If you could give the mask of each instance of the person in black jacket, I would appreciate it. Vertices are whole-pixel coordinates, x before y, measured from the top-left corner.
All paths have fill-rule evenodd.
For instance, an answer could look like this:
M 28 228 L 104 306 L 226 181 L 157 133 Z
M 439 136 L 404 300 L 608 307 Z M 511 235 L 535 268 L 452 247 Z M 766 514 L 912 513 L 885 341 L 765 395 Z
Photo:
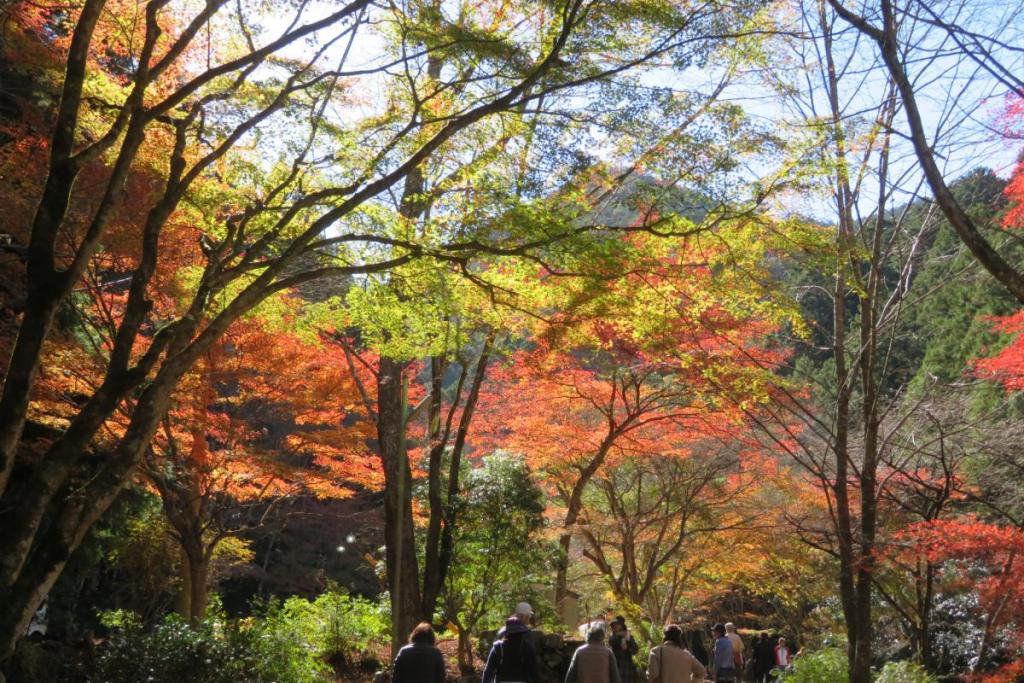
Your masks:
M 536 660 L 536 653 L 531 643 L 526 636 L 531 629 L 514 617 L 507 620 L 503 632 L 503 637 L 495 641 L 489 653 L 483 675 L 483 683 L 537 683 Z
M 400 649 L 394 662 L 393 683 L 446 683 L 446 667 L 442 653 L 436 646 L 436 636 L 431 624 L 424 622 L 414 628 L 409 637 L 409 644 Z
M 771 672 L 775 665 L 775 658 L 774 647 L 767 632 L 762 632 L 753 645 L 754 675 L 754 680 L 758 683 L 766 683 L 771 680 Z
M 612 635 L 609 641 L 609 647 L 614 653 L 616 658 L 618 671 L 621 683 L 635 683 L 637 678 L 634 658 L 639 650 L 637 643 L 628 630 L 625 618 L 621 615 L 615 617 L 611 622 Z

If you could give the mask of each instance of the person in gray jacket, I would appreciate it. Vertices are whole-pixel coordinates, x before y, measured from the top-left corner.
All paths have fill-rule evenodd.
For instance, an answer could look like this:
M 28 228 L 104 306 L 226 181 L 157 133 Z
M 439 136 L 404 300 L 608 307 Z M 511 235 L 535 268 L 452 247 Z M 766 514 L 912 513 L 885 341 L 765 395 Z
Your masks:
M 605 632 L 603 628 L 593 628 L 588 635 L 587 644 L 580 647 L 574 652 L 566 677 L 566 683 L 620 683 L 618 668 L 614 653 L 605 644 Z
M 652 649 L 648 664 L 648 683 L 696 683 L 704 680 L 707 672 L 704 666 L 689 651 L 683 644 L 682 631 L 678 625 L 670 624 L 663 631 L 664 639 L 662 644 Z

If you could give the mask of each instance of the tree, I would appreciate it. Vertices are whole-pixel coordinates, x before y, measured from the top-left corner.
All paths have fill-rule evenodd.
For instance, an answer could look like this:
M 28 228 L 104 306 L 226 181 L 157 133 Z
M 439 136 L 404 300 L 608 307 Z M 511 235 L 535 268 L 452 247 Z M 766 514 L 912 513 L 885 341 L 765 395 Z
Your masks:
M 638 606 L 649 621 L 655 625 L 671 622 L 685 593 L 709 565 L 724 562 L 734 567 L 739 561 L 733 552 L 738 538 L 729 532 L 751 527 L 760 510 L 750 505 L 751 490 L 766 474 L 756 461 L 767 455 L 758 453 L 741 458 L 729 440 L 694 439 L 693 434 L 679 434 L 664 428 L 652 452 L 636 452 L 612 462 L 593 479 L 592 490 L 584 499 L 579 528 L 584 556 L 597 568 L 620 604 Z
M 927 557 L 930 562 L 943 563 L 947 570 L 957 572 L 977 593 L 984 624 L 976 669 L 985 670 L 998 629 L 1008 625 L 1013 627 L 1012 647 L 1019 648 L 1021 644 L 1020 623 L 1021 611 L 1024 607 L 1024 589 L 1021 585 L 1021 574 L 1017 567 L 1024 539 L 1019 529 L 985 522 L 965 516 L 959 519 L 918 523 L 907 528 L 901 535 L 900 540 Z M 989 675 L 993 681 L 1008 680 L 1002 672 Z
M 409 368 L 410 363 L 383 356 L 371 363 L 366 348 L 360 352 L 349 338 L 335 335 L 358 386 L 367 422 L 377 427 L 377 454 L 384 468 L 404 463 L 406 473 L 384 470 L 387 512 L 386 537 L 391 572 L 388 576 L 393 606 L 400 615 L 393 619 L 393 646 L 401 644 L 403 630 L 414 621 L 433 620 L 436 604 L 455 558 L 455 536 L 465 495 L 460 482 L 465 463 L 463 458 L 477 402 L 486 377 L 494 336 L 488 332 L 474 358 L 457 344 L 458 356 L 453 359 L 448 346 L 434 352 L 420 374 Z M 427 477 L 427 528 L 422 550 L 418 553 L 412 507 L 415 473 Z M 385 437 L 394 438 L 396 462 L 386 460 Z M 398 383 L 398 397 L 391 396 L 389 382 Z M 400 514 L 406 517 L 400 524 L 395 521 Z M 421 560 L 425 571 L 418 571 Z
M 474 671 L 472 635 L 484 621 L 497 621 L 507 616 L 507 603 L 529 593 L 545 567 L 544 547 L 539 535 L 544 525 L 544 495 L 523 460 L 502 452 L 497 452 L 478 460 L 466 477 L 463 494 L 459 501 L 459 524 L 452 543 L 453 553 L 451 568 L 447 573 L 443 612 L 447 620 L 458 629 L 458 662 L 461 671 L 469 675 Z
M 661 15 L 643 4 L 593 8 L 572 0 L 542 12 L 508 13 L 497 7 L 490 25 L 478 29 L 473 16 L 450 17 L 414 2 L 393 12 L 356 0 L 316 19 L 305 4 L 289 9 L 280 34 L 261 28 L 260 9 L 220 2 L 194 9 L 153 2 L 138 21 L 124 23 L 109 0 L 89 0 L 68 14 L 48 14 L 56 26 L 31 35 L 56 47 L 62 89 L 47 139 L 43 180 L 29 223 L 17 226 L 15 238 L 26 247 L 25 305 L 8 361 L 0 407 L 0 494 L 19 517 L 5 519 L 0 544 L 0 656 L 7 658 L 19 633 L 81 539 L 130 478 L 160 424 L 177 384 L 235 321 L 270 296 L 318 278 L 378 272 L 422 258 L 463 265 L 476 253 L 529 253 L 581 230 L 563 223 L 529 236 L 492 231 L 484 224 L 473 235 L 411 238 L 370 229 L 360 219 L 380 197 L 456 138 L 484 120 L 555 94 L 566 107 L 583 89 L 660 56 L 683 59 L 695 36 L 710 38 L 729 32 L 750 8 L 666 5 Z M 94 257 L 101 253 L 111 225 L 126 209 L 140 220 L 126 299 L 99 388 L 86 398 L 40 462 L 12 484 L 16 453 L 54 322 Z M 201 209 L 197 225 L 201 255 L 172 319 L 155 320 L 151 303 L 169 226 L 190 203 Z M 327 123 L 326 104 L 352 105 L 361 82 L 383 78 L 406 90 L 380 111 Z M 395 50 L 366 69 L 351 67 L 347 46 L 379 19 L 395 30 Z M 132 399 L 130 424 L 109 457 L 90 461 L 88 446 L 123 402 Z M 462 57 L 472 70 L 453 69 L 433 84 L 416 73 L 436 53 Z M 126 204 L 127 180 L 148 160 L 151 193 Z M 101 165 L 100 181 L 84 195 L 75 194 L 76 182 L 91 164 Z M 542 20 L 525 24 L 537 49 L 526 56 L 520 47 L 527 36 L 508 33 L 525 15 Z M 432 109 L 462 80 L 471 86 L 438 116 Z M 644 38 L 623 43 L 615 27 L 636 20 Z M 318 254 L 325 262 L 296 270 L 301 258 Z M 306 40 L 310 51 L 293 59 L 289 49 Z M 240 41 L 216 40 L 236 25 Z M 257 144 L 272 134 L 279 141 L 272 149 Z M 21 17 L 47 16 L 21 5 Z
M 821 253 L 820 273 L 806 288 L 821 295 L 826 316 L 817 316 L 813 350 L 805 348 L 778 370 L 796 381 L 782 385 L 773 415 L 767 420 L 751 416 L 764 427 L 764 433 L 800 466 L 825 503 L 823 518 L 816 508 L 808 517 L 794 516 L 790 519 L 803 540 L 832 555 L 838 561 L 838 588 L 848 640 L 850 683 L 871 681 L 874 585 L 879 537 L 884 528 L 886 511 L 880 497 L 888 481 L 887 455 L 901 435 L 904 420 L 915 408 L 903 403 L 905 377 L 897 369 L 892 351 L 899 337 L 903 308 L 929 227 L 923 224 L 911 232 L 894 200 L 904 192 L 914 196 L 914 183 L 894 168 L 892 126 L 896 112 L 895 86 L 887 80 L 869 91 L 843 77 L 852 70 L 873 74 L 876 66 L 857 51 L 855 42 L 836 28 L 836 18 L 826 3 L 800 4 L 792 29 L 812 38 L 794 41 L 786 55 L 802 73 L 815 73 L 814 80 L 792 80 L 780 72 L 779 90 L 797 127 L 794 142 L 811 164 L 800 180 L 828 196 L 833 243 Z M 865 113 L 851 118 L 848 106 Z
M 344 365 L 325 348 L 265 327 L 268 323 L 257 319 L 238 322 L 184 379 L 141 467 L 145 480 L 159 493 L 173 536 L 182 549 L 184 616 L 196 624 L 204 617 L 208 598 L 209 568 L 221 543 L 259 528 L 285 497 L 305 494 L 342 499 L 360 488 L 377 488 L 380 476 L 365 444 L 369 431 L 360 414 L 355 386 Z
M 929 139 L 924 115 L 918 101 L 920 93 L 927 98 L 928 82 L 918 76 L 929 69 L 946 69 L 950 51 L 953 60 L 969 74 L 966 78 L 958 74 L 956 87 L 962 97 L 974 97 L 979 104 L 990 94 L 1024 97 L 1024 85 L 1015 66 L 1015 36 L 1006 32 L 1019 23 L 1019 8 L 1001 8 L 992 4 L 984 11 L 963 13 L 953 6 L 939 6 L 915 0 L 900 3 L 888 0 L 865 4 L 859 12 L 839 0 L 827 0 L 835 13 L 875 45 L 901 102 L 915 156 L 936 203 L 963 242 L 982 266 L 1020 302 L 1024 304 L 1024 271 L 994 248 L 980 227 L 957 200 L 938 161 L 939 136 Z M 980 95 L 975 93 L 977 82 L 982 82 Z
M 379 451 L 385 477 L 386 525 L 390 592 L 395 616 L 393 646 L 398 647 L 415 621 L 432 618 L 450 561 L 451 530 L 456 525 L 459 462 L 494 344 L 523 317 L 542 316 L 548 301 L 536 294 L 538 271 L 603 283 L 630 269 L 630 260 L 613 252 L 619 233 L 650 233 L 664 238 L 706 231 L 732 213 L 748 213 L 762 198 L 730 197 L 739 207 L 721 205 L 721 197 L 706 197 L 707 222 L 683 220 L 680 206 L 662 213 L 656 210 L 679 184 L 716 181 L 737 163 L 725 150 L 725 142 L 749 144 L 735 108 L 716 106 L 720 88 L 682 100 L 670 92 L 649 93 L 649 89 L 637 80 L 615 77 L 595 81 L 600 112 L 577 121 L 560 98 L 546 96 L 535 105 L 493 122 L 410 173 L 388 211 L 370 217 L 405 235 L 412 233 L 437 239 L 482 229 L 514 232 L 533 239 L 530 250 L 494 250 L 471 258 L 454 256 L 446 262 L 405 264 L 352 289 L 345 324 L 357 328 L 361 344 L 379 357 L 373 366 L 376 399 L 368 411 L 377 427 Z M 430 445 L 424 467 L 431 491 L 424 553 L 411 552 L 416 542 L 410 494 L 415 467 L 408 429 L 422 419 Z M 622 135 L 626 171 L 611 173 L 595 156 L 553 140 L 582 135 L 587 142 L 594 123 Z M 659 187 L 636 193 L 647 207 L 639 219 L 633 209 L 624 220 L 607 206 L 621 200 L 620 188 L 645 168 L 663 165 L 673 173 Z M 473 74 L 476 65 L 453 53 L 425 62 L 426 79 L 437 79 L 446 68 Z M 675 7 L 687 30 L 702 30 L 703 8 Z M 414 392 L 419 359 L 431 377 L 418 379 L 428 393 L 413 408 L 405 384 Z M 453 455 L 446 482 L 442 483 L 441 456 L 451 446 Z M 649 127 L 643 113 L 672 125 L 671 133 Z M 459 372 L 445 410 L 446 372 Z M 425 45 L 436 39 L 424 24 L 417 26 Z M 637 98 L 620 110 L 602 103 Z M 451 91 L 461 96 L 466 82 L 458 82 Z M 498 152 L 515 146 L 513 156 Z M 458 102 L 435 105 L 448 109 Z
M 686 456 L 689 446 L 710 433 L 733 438 L 742 420 L 742 411 L 717 399 L 721 385 L 730 387 L 750 405 L 763 400 L 770 386 L 755 358 L 766 363 L 780 351 L 762 347 L 756 341 L 786 315 L 786 311 L 764 300 L 750 274 L 757 269 L 753 266 L 737 279 L 716 276 L 715 263 L 720 258 L 756 263 L 760 256 L 750 241 L 749 223 L 742 221 L 716 231 L 715 246 L 686 242 L 659 245 L 640 238 L 624 246 L 647 255 L 633 266 L 633 271 L 602 294 L 589 296 L 570 285 L 568 295 L 577 305 L 565 308 L 564 322 L 492 374 L 497 390 L 486 396 L 488 441 L 526 455 L 533 468 L 542 473 L 563 509 L 556 580 L 556 603 L 561 607 L 566 594 L 573 539 L 583 521 L 584 496 L 596 477 L 613 462 L 656 454 L 672 457 Z M 748 243 L 745 251 L 722 246 L 741 236 Z

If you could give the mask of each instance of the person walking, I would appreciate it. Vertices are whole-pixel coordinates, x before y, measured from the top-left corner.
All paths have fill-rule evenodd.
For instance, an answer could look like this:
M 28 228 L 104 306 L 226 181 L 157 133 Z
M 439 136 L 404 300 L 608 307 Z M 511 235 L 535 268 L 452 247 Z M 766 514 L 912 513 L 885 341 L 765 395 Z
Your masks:
M 758 683 L 767 683 L 770 681 L 771 671 L 775 665 L 775 656 L 774 647 L 771 642 L 767 632 L 761 632 L 758 638 L 752 645 L 752 657 L 754 661 L 754 680 Z
M 712 679 L 717 683 L 736 683 L 737 671 L 735 667 L 733 647 L 732 643 L 726 635 L 725 627 L 721 624 L 715 624 L 712 629 L 715 639 L 711 660 L 711 667 Z
M 489 653 L 483 674 L 483 683 L 537 683 L 536 660 L 536 653 L 532 643 L 529 639 L 530 629 L 517 618 L 513 617 L 507 620 L 501 632 L 503 637 L 496 639 Z
M 436 635 L 430 623 L 423 622 L 417 625 L 409 635 L 409 644 L 400 649 L 395 659 L 393 669 L 393 683 L 446 683 L 446 667 L 442 653 L 436 646 Z
M 619 672 L 615 654 L 605 644 L 606 633 L 603 628 L 598 627 L 591 630 L 587 638 L 587 644 L 577 648 L 572 657 L 565 679 L 566 683 L 620 683 Z
M 532 649 L 536 649 L 536 635 L 532 628 L 534 616 L 534 612 L 531 605 L 528 602 L 522 601 L 515 606 L 515 611 L 510 619 L 516 619 L 523 625 L 527 627 L 528 631 L 524 636 L 524 639 Z M 500 639 L 504 637 L 505 633 L 505 625 L 498 632 L 496 638 Z
M 612 634 L 609 640 L 609 646 L 615 656 L 621 683 L 633 683 L 637 679 L 634 658 L 639 650 L 637 643 L 628 630 L 625 618 L 621 615 L 615 617 L 611 623 Z
M 733 647 L 733 654 L 734 668 L 738 675 L 745 670 L 745 663 L 746 659 L 745 652 L 745 647 L 742 638 L 736 631 L 736 626 L 731 622 L 727 622 L 725 626 L 726 635 Z
M 648 663 L 648 683 L 696 683 L 705 679 L 707 671 L 701 662 L 694 657 L 684 646 L 682 638 L 682 631 L 678 625 L 670 624 L 663 630 L 663 643 L 651 650 Z

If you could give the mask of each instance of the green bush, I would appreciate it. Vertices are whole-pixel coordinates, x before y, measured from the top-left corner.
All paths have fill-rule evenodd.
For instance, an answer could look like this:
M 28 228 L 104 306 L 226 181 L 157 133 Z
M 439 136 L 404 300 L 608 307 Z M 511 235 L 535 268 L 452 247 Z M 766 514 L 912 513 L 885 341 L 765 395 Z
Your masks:
M 263 621 L 263 628 L 280 634 L 284 637 L 309 644 L 319 659 L 329 661 L 339 667 L 354 665 L 368 658 L 376 645 L 389 639 L 389 624 L 379 605 L 371 601 L 333 590 L 323 594 L 312 602 L 295 596 L 282 602 L 273 602 L 266 606 Z
M 792 670 L 781 674 L 776 680 L 787 683 L 823 683 L 827 681 L 843 681 L 848 680 L 848 665 L 846 652 L 837 648 L 827 648 L 822 650 L 801 654 L 794 659 Z
M 296 597 L 263 605 L 259 616 L 230 621 L 215 607 L 210 610 L 210 616 L 196 627 L 191 627 L 174 614 L 152 629 L 146 629 L 137 615 L 121 610 L 100 615 L 104 624 L 111 629 L 111 637 L 100 647 L 91 682 L 145 681 L 155 683 L 178 683 L 183 680 L 198 683 L 313 683 L 326 680 L 332 666 L 362 661 L 373 644 L 386 637 L 387 625 L 375 603 L 338 592 L 327 592 L 312 602 Z
M 937 679 L 931 675 L 920 665 L 906 661 L 890 662 L 885 665 L 876 679 L 876 683 L 936 683 Z
M 143 629 L 137 620 L 126 620 L 119 614 L 121 623 L 98 653 L 96 669 L 90 679 L 96 682 L 144 681 L 155 683 L 178 683 L 183 680 L 198 683 L 219 683 L 275 681 L 279 683 L 312 683 L 323 680 L 322 673 L 327 671 L 327 665 L 316 658 L 305 644 L 291 639 L 271 629 L 266 629 L 256 620 L 229 621 L 218 617 L 207 619 L 194 628 L 175 615 L 169 616 L 160 624 L 149 630 Z

